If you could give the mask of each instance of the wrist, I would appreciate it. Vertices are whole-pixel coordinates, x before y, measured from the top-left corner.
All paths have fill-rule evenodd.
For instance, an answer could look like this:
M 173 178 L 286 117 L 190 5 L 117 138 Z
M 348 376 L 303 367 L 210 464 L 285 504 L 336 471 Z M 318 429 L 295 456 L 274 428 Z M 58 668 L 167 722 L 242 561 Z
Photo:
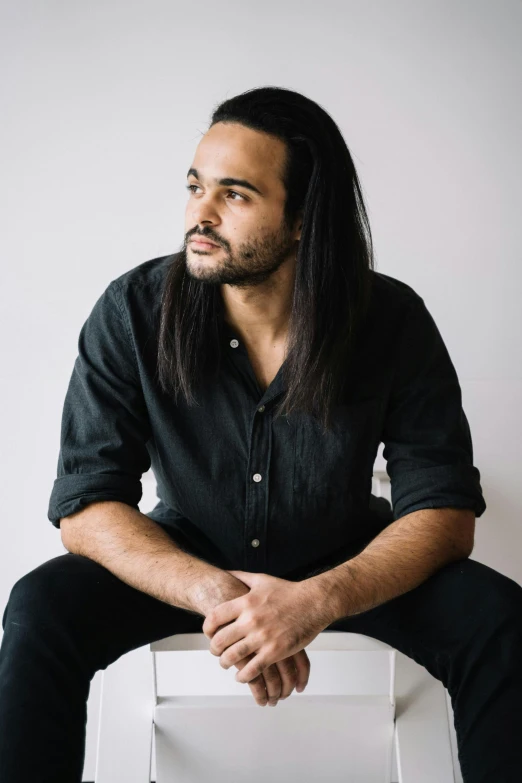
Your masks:
M 346 615 L 342 591 L 339 585 L 339 581 L 335 574 L 330 571 L 325 572 L 311 577 L 303 581 L 307 588 L 314 605 L 318 607 L 319 611 L 327 625 L 332 624 Z
M 232 575 L 223 570 L 216 568 L 214 572 L 202 579 L 195 585 L 191 594 L 191 601 L 196 611 L 206 617 L 212 609 L 222 603 L 249 592 L 249 588 L 242 582 Z

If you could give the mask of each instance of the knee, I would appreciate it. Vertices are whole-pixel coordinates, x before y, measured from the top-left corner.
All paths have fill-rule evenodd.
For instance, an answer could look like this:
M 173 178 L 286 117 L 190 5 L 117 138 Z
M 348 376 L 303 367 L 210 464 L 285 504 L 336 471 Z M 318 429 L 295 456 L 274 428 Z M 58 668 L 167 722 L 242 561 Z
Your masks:
M 6 625 L 10 622 L 27 627 L 45 626 L 49 623 L 53 624 L 61 618 L 67 622 L 69 609 L 72 611 L 74 606 L 74 583 L 73 572 L 82 566 L 78 561 L 79 556 L 68 553 L 46 561 L 17 580 L 11 589 L 8 601 L 3 614 L 2 627 L 6 631 Z
M 25 620 L 32 616 L 43 619 L 43 611 L 49 604 L 49 593 L 52 589 L 52 580 L 51 569 L 45 563 L 27 573 L 15 582 L 10 592 L 8 602 L 5 608 L 2 624 L 4 631 L 8 622 L 21 623 L 22 616 Z
M 471 593 L 474 601 L 479 605 L 482 622 L 487 625 L 509 624 L 522 630 L 522 586 L 512 579 L 484 564 L 475 561 L 467 560 L 473 570 L 474 576 Z
M 513 618 L 522 620 L 522 586 L 510 578 L 500 572 L 494 571 L 494 576 L 490 581 L 488 587 L 489 601 L 491 605 L 491 609 L 495 609 L 501 614 L 507 613 L 513 616 Z
M 12 587 L 2 621 L 5 637 L 9 637 L 9 649 L 19 656 L 25 656 L 28 650 L 41 652 L 45 649 L 45 659 L 49 662 L 58 658 L 63 662 L 72 662 L 90 677 L 107 662 L 107 644 L 99 633 L 99 616 L 97 610 L 104 586 L 100 573 L 102 566 L 82 556 L 68 553 L 43 563 L 20 578 Z

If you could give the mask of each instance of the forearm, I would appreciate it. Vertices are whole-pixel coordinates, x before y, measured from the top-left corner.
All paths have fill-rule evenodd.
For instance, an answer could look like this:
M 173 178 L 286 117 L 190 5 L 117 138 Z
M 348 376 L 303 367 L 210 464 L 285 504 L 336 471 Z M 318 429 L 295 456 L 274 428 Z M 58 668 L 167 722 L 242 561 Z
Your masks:
M 332 621 L 367 611 L 417 587 L 447 563 L 468 557 L 471 550 L 465 546 L 458 534 L 459 510 L 443 509 L 424 509 L 410 514 L 390 524 L 355 557 L 333 568 L 307 580 L 317 593 L 319 599 L 331 608 Z
M 129 505 L 120 502 L 106 501 L 89 504 L 83 511 L 62 519 L 60 527 L 64 545 L 70 552 L 82 555 L 97 562 L 109 570 L 125 583 L 169 604 L 203 616 L 221 601 L 228 600 L 232 586 L 237 596 L 240 582 L 230 574 L 186 552 L 155 522 Z

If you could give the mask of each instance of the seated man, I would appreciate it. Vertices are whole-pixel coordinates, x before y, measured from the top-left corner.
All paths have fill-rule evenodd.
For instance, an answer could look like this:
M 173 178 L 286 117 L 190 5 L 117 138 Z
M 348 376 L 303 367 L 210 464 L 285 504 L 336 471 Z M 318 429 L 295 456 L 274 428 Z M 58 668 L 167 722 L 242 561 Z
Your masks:
M 47 518 L 59 529 L 67 552 L 40 565 L 15 583 L 3 616 L 4 634 L 0 651 L 0 783 L 80 783 L 84 761 L 87 700 L 92 677 L 126 652 L 175 633 L 204 631 L 221 666 L 238 668 L 236 679 L 248 684 L 257 704 L 274 703 L 305 687 L 311 670 L 305 647 L 324 629 L 358 632 L 382 640 L 416 660 L 447 687 L 452 699 L 461 765 L 465 782 L 520 780 L 518 742 L 522 732 L 522 588 L 511 579 L 472 559 L 475 520 L 486 509 L 457 374 L 441 336 L 422 298 L 408 284 L 374 270 L 368 222 L 353 161 L 337 126 L 323 109 L 297 92 L 263 87 L 229 99 L 217 108 L 189 169 L 184 243 L 180 251 L 144 262 L 109 282 L 80 331 L 76 360 L 64 404 L 58 472 L 51 494 Z M 381 441 L 392 488 L 392 506 L 371 496 L 372 467 Z M 140 513 L 141 477 L 152 466 L 160 502 L 147 514 Z

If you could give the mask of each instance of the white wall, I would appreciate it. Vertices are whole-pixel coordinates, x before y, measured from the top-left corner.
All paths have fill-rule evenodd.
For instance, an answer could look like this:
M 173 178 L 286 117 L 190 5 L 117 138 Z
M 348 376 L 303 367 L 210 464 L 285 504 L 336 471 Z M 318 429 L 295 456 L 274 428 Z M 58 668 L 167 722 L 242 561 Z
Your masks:
M 320 103 L 339 124 L 354 158 L 366 195 L 375 242 L 378 270 L 406 281 L 423 296 L 443 335 L 458 371 L 488 509 L 478 522 L 473 557 L 522 583 L 518 442 L 521 433 L 522 335 L 520 308 L 521 116 L 519 90 L 522 7 L 518 1 L 438 0 L 287 2 L 234 0 L 226 2 L 70 2 L 20 0 L 2 6 L 0 151 L 2 176 L 0 245 L 2 264 L 0 348 L 2 357 L 1 415 L 3 496 L 0 556 L 0 602 L 2 611 L 14 581 L 42 562 L 64 552 L 58 532 L 45 517 L 57 463 L 62 404 L 75 356 L 79 329 L 108 281 L 140 262 L 173 251 L 184 237 L 185 172 L 215 104 L 248 88 L 271 84 L 297 89 Z M 93 779 L 92 755 L 89 749 L 84 779 Z

